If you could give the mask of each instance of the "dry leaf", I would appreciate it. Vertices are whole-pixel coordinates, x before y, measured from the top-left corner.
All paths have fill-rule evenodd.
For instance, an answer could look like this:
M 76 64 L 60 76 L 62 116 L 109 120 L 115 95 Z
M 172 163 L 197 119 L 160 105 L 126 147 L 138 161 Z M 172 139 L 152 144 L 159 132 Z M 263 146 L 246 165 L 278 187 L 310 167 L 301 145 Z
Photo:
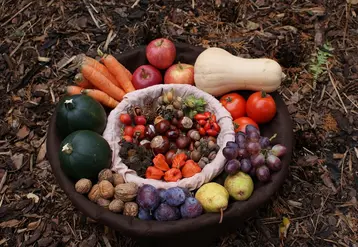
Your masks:
M 39 197 L 36 195 L 32 193 L 28 193 L 30 194 L 27 194 L 27 198 L 29 199 L 33 199 L 35 203 L 38 203 L 39 201 Z
M 335 186 L 332 181 L 331 177 L 330 177 L 329 173 L 325 172 L 327 173 L 323 173 L 325 174 L 321 175 L 321 178 L 323 182 L 327 187 L 331 188 L 334 194 L 338 193 L 337 192 L 337 190 Z
M 20 224 L 20 221 L 15 219 L 14 219 L 0 223 L 0 228 L 11 228 L 15 227 Z
M 30 230 L 34 230 L 40 225 L 41 219 L 39 220 L 34 222 L 30 222 L 27 227 L 27 230 L 32 231 Z
M 285 237 L 286 239 L 288 229 L 290 225 L 290 220 L 288 218 L 284 217 L 283 218 L 283 219 L 279 226 L 279 236 L 282 241 Z
M 347 0 L 347 4 L 348 3 L 353 5 L 358 4 L 358 0 Z
M 27 126 L 24 125 L 21 129 L 20 128 L 17 134 L 17 137 L 20 139 L 22 139 L 29 135 L 30 130 L 29 130 Z
M 46 142 L 43 142 L 43 143 L 40 148 L 37 156 L 36 163 L 36 164 L 44 160 L 47 150 L 46 147 Z
M 22 154 L 16 154 L 11 157 L 13 164 L 14 168 L 17 170 L 18 170 L 22 167 L 23 163 L 23 159 L 24 155 Z

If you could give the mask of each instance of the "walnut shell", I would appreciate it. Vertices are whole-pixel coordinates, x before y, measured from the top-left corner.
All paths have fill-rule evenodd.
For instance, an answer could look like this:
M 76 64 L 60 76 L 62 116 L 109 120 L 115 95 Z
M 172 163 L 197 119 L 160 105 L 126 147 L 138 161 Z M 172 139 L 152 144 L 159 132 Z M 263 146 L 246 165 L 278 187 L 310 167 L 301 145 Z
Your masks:
M 114 180 L 112 171 L 109 169 L 103 169 L 103 171 L 102 169 L 98 175 L 98 181 L 100 182 L 104 180 L 106 180 L 113 184 L 113 180 Z
M 116 186 L 120 184 L 124 184 L 125 182 L 123 176 L 120 174 L 115 173 L 114 175 L 113 173 L 113 185 Z
M 100 197 L 101 197 L 105 199 L 111 199 L 113 197 L 114 193 L 114 188 L 112 184 L 107 180 L 101 180 L 103 181 L 99 182 L 99 187 Z
M 75 185 L 75 188 L 76 192 L 80 193 L 81 194 L 86 194 L 90 191 L 92 187 L 92 183 L 91 180 L 85 178 L 81 178 L 83 179 L 78 180 Z
M 123 201 L 124 202 L 128 202 L 133 201 L 137 194 L 138 188 L 138 187 L 135 183 L 131 182 L 130 183 L 120 184 L 115 187 L 115 193 L 114 197 Z
M 108 208 L 111 202 L 110 200 L 106 199 L 100 197 L 97 201 L 97 204 L 101 206 L 101 207 Z
M 122 200 L 118 199 L 115 199 L 111 201 L 109 205 L 109 210 L 115 213 L 121 213 L 123 211 L 124 207 L 124 202 Z
M 138 204 L 134 202 L 126 202 L 124 205 L 123 215 L 129 216 L 133 216 L 133 217 L 137 216 L 138 212 Z
M 95 184 L 90 191 L 88 195 L 88 197 L 91 201 L 96 202 L 98 202 L 96 201 L 100 198 L 99 185 L 97 184 Z

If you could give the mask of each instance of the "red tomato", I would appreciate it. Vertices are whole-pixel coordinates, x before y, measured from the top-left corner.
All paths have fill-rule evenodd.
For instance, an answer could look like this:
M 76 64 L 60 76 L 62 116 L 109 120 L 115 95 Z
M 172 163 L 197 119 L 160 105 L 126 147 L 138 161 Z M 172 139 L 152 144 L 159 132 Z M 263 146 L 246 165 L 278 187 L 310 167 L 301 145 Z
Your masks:
M 121 122 L 125 125 L 130 125 L 132 124 L 132 120 L 129 114 L 121 114 L 120 117 L 120 122 Z
M 227 111 L 229 111 L 233 119 L 237 119 L 237 118 L 245 116 L 246 112 L 246 101 L 242 96 L 237 93 L 230 93 L 223 95 L 220 99 L 220 103 L 225 107 Z
M 130 136 L 124 135 L 123 137 L 123 141 L 124 140 L 127 142 L 133 142 L 133 138 Z
M 145 126 L 143 125 L 136 125 L 134 128 L 134 135 L 139 137 L 137 138 L 139 139 L 143 139 L 145 136 Z
M 235 132 L 239 132 L 240 131 L 245 133 L 246 124 L 247 125 L 252 125 L 259 129 L 259 127 L 257 123 L 255 121 L 248 117 L 242 117 L 235 119 L 233 122 L 235 130 Z
M 129 136 L 133 136 L 134 132 L 134 127 L 132 126 L 125 126 L 123 135 Z
M 143 115 L 139 116 L 136 116 L 134 120 L 136 125 L 144 125 L 146 124 L 146 120 L 145 116 L 141 116 Z
M 246 109 L 247 115 L 257 123 L 259 124 L 266 123 L 272 120 L 276 113 L 276 105 L 274 100 L 271 95 L 268 94 L 264 92 L 259 92 L 252 93 L 249 97 L 246 104 Z

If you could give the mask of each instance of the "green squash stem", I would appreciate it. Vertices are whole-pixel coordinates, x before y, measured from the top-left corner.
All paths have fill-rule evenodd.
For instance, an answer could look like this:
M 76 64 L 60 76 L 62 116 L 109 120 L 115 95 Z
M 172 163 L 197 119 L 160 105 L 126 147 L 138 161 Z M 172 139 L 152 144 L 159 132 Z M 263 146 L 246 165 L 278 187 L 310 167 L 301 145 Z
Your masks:
M 66 108 L 66 109 L 71 110 L 75 108 L 75 103 L 74 105 L 73 99 L 68 99 L 70 100 L 66 100 L 64 103 L 64 104 Z
M 64 153 L 69 155 L 70 154 L 73 152 L 73 148 L 71 144 L 69 143 L 67 143 L 63 146 L 61 151 L 64 152 Z

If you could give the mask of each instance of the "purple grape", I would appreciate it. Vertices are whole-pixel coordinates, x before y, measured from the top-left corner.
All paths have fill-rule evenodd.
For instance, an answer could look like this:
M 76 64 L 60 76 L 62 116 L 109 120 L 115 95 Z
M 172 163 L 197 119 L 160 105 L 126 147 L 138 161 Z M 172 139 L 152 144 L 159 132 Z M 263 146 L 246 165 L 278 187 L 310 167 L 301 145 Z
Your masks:
M 261 153 L 257 153 L 259 154 L 252 155 L 250 158 L 250 159 L 252 166 L 256 167 L 256 168 L 265 164 L 265 156 Z
M 233 147 L 224 147 L 222 153 L 223 151 L 223 155 L 227 160 L 236 159 L 238 154 L 237 149 Z
M 241 158 L 248 158 L 250 155 L 246 149 L 245 148 L 241 149 L 241 148 L 237 150 L 238 154 L 238 157 Z
M 189 197 L 191 198 L 187 198 L 184 203 L 180 207 L 180 211 L 183 219 L 184 218 L 195 218 L 202 214 L 203 210 L 203 208 L 199 201 L 195 198 L 193 197 Z
M 270 181 L 271 177 L 270 171 L 268 167 L 264 165 L 259 167 L 256 170 L 256 177 L 257 177 L 259 181 L 263 182 L 267 182 Z
M 245 133 L 241 132 L 237 132 L 235 135 L 235 141 L 239 146 L 241 148 L 245 148 L 246 138 L 246 137 Z
M 225 171 L 229 174 L 233 174 L 237 173 L 240 169 L 240 162 L 236 159 L 232 159 L 234 160 L 229 160 L 225 165 Z
M 261 136 L 259 142 L 262 149 L 266 149 L 267 148 L 270 146 L 270 139 L 267 137 Z
M 246 144 L 246 148 L 249 154 L 251 154 L 251 155 L 259 153 L 261 149 L 260 144 L 257 142 L 249 142 Z
M 146 184 L 141 187 L 140 187 L 138 191 L 136 200 L 138 205 L 144 209 L 151 211 L 156 209 L 158 206 L 160 202 L 160 199 L 159 192 L 154 186 L 147 184 Z
M 247 133 L 246 138 L 247 141 L 256 142 L 258 142 L 260 139 L 260 134 L 257 132 L 252 131 L 252 132 Z
M 138 213 L 138 218 L 142 220 L 152 220 L 154 219 L 153 214 L 149 213 L 151 212 L 147 210 L 140 207 Z
M 180 210 L 176 207 L 171 206 L 166 203 L 161 203 L 155 211 L 154 214 L 154 218 L 158 221 L 169 221 L 178 220 L 180 217 Z
M 164 195 L 166 203 L 171 206 L 178 206 L 185 202 L 186 196 L 183 189 L 179 187 L 173 187 L 166 190 Z
M 249 173 L 252 167 L 251 161 L 248 159 L 242 159 L 240 162 L 241 166 L 240 168 L 242 172 L 247 173 Z
M 270 170 L 274 171 L 278 171 L 281 170 L 282 166 L 282 162 L 281 161 L 279 157 L 278 159 L 278 157 L 271 154 L 267 154 L 269 155 L 266 158 L 266 164 L 270 169 Z
M 275 145 L 271 148 L 270 153 L 278 157 L 280 157 L 284 155 L 285 153 L 286 155 L 287 150 L 288 149 L 284 146 L 280 144 L 277 144 Z
M 252 166 L 251 171 L 250 169 L 249 174 L 251 177 L 255 177 L 256 175 L 256 168 Z
M 250 134 L 248 133 L 252 133 L 254 132 L 258 134 L 260 137 L 260 132 L 254 125 L 248 124 L 247 126 L 246 124 L 245 131 L 246 135 Z
M 239 146 L 236 142 L 230 141 L 229 140 L 226 144 L 226 147 L 232 147 L 238 149 L 239 147 Z

